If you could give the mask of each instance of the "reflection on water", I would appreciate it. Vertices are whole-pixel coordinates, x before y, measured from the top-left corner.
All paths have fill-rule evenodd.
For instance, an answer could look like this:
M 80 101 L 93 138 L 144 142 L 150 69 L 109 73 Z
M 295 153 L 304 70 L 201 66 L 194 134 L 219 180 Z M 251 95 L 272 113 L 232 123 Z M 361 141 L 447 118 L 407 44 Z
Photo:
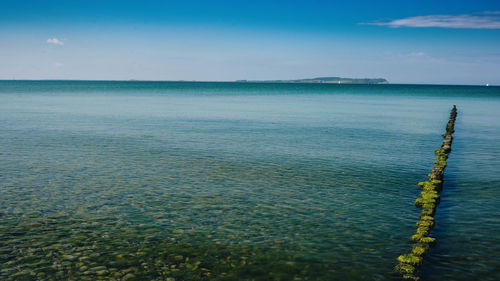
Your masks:
M 497 88 L 408 86 L 260 85 L 221 83 L 40 82 L 4 82 L 0 87 L 0 279 L 12 280 L 51 279 L 93 280 L 97 279 L 132 280 L 383 280 L 399 278 L 393 270 L 396 257 L 409 247 L 418 211 L 412 204 L 419 191 L 415 184 L 423 179 L 434 161 L 433 150 L 440 142 L 451 104 L 457 104 L 459 110 L 453 150 L 446 173 L 446 181 L 433 232 L 439 243 L 429 254 L 421 270 L 424 279 L 497 280 L 498 222 L 497 211 L 499 151 L 500 126 L 495 111 L 500 103 L 500 94 Z

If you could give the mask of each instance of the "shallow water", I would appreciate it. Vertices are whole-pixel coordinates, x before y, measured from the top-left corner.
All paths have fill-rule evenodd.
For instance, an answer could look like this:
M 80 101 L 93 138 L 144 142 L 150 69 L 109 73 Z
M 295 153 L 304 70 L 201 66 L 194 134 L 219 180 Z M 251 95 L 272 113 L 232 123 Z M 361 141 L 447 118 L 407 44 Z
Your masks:
M 500 155 L 500 87 L 385 85 L 322 85 L 147 82 L 0 81 L 0 279 L 13 280 L 49 279 L 180 280 L 384 280 L 399 278 L 394 271 L 397 256 L 409 250 L 419 211 L 412 205 L 419 192 L 416 183 L 425 179 L 431 168 L 452 105 L 456 104 L 459 111 L 453 148 L 445 174 L 445 185 L 436 216 L 437 225 L 430 235 L 437 238 L 437 244 L 426 257 L 420 273 L 424 280 L 500 280 L 499 237 Z

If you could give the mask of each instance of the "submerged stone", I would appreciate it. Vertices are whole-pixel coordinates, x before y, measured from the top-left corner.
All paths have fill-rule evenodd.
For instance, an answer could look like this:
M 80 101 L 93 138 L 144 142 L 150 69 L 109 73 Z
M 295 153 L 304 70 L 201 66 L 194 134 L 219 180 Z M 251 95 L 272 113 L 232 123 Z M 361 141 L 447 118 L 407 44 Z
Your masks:
M 101 270 L 94 272 L 98 275 L 106 275 L 110 272 L 107 270 Z
M 62 255 L 63 259 L 69 260 L 71 261 L 77 259 L 77 256 L 71 255 L 63 255 L 63 257 Z
M 135 275 L 131 273 L 127 273 L 127 274 L 123 276 L 121 280 L 127 280 L 134 279 L 135 277 Z
M 95 272 L 99 271 L 103 271 L 103 270 L 107 271 L 107 267 L 105 266 L 97 266 L 92 268 L 89 270 Z
M 172 232 L 175 234 L 183 234 L 185 231 L 182 229 L 177 229 Z

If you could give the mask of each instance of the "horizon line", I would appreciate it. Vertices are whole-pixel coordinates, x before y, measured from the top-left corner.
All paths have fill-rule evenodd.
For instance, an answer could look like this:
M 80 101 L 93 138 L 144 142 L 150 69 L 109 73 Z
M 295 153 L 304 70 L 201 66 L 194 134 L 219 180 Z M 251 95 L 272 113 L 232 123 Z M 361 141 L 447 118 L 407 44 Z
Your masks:
M 426 86 L 424 85 L 435 86 L 472 86 L 495 87 L 500 87 L 500 85 L 485 83 L 487 84 L 451 84 L 443 83 L 445 84 L 433 83 L 391 83 L 391 82 L 383 84 L 354 83 L 321 83 L 299 82 L 279 82 L 282 81 L 302 80 L 300 79 L 291 79 L 269 80 L 247 80 L 243 79 L 233 80 L 157 80 L 135 79 L 0 79 L 1 82 L 6 81 L 58 81 L 101 82 L 172 82 L 195 83 L 230 83 L 267 84 L 301 84 L 324 85 L 377 85 L 381 86 L 394 85 L 419 85 Z M 350 79 L 372 79 L 373 78 L 349 78 Z M 305 79 L 315 79 L 313 78 L 302 78 Z

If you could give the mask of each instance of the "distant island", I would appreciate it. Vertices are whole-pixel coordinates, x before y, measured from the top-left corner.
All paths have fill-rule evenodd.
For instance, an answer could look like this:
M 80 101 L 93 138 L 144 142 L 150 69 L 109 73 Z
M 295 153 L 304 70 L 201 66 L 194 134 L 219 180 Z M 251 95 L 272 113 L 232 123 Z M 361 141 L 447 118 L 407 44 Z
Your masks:
M 319 83 L 342 84 L 390 84 L 387 80 L 383 78 L 353 78 L 331 77 L 320 77 L 316 78 L 301 79 L 291 80 L 239 80 L 235 81 L 244 83 L 248 82 L 250 83 L 254 82 L 265 83 Z

